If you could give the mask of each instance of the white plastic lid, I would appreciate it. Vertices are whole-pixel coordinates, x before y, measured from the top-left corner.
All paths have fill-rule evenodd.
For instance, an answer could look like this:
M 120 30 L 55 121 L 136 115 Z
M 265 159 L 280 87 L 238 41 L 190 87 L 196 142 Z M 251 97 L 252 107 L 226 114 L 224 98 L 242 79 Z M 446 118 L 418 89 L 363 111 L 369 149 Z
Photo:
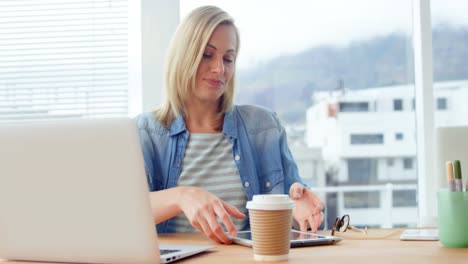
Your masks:
M 262 210 L 285 210 L 294 208 L 295 206 L 294 202 L 290 199 L 288 195 L 280 194 L 269 194 L 265 195 L 254 195 L 252 201 L 248 201 L 246 207 L 247 209 Z

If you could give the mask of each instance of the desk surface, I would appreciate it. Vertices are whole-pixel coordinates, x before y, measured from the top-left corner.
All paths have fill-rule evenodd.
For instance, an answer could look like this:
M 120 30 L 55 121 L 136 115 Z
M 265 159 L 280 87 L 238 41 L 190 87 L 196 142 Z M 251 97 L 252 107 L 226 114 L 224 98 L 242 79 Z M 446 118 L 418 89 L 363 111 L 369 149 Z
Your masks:
M 391 263 L 468 263 L 468 248 L 458 249 L 445 248 L 439 241 L 399 241 L 399 235 L 403 229 L 378 229 L 374 230 L 370 230 L 367 239 L 359 235 L 354 235 L 350 232 L 344 233 L 344 237 L 343 241 L 336 245 L 296 248 L 291 249 L 290 254 L 289 263 L 337 263 L 341 264 L 360 263 L 370 263 L 374 264 Z M 160 244 L 185 244 L 214 245 L 217 247 L 208 252 L 176 262 L 177 263 L 202 263 L 206 264 L 215 263 L 262 263 L 253 261 L 253 252 L 251 248 L 238 245 L 218 245 L 200 234 L 165 234 L 159 236 Z M 3 264 L 18 264 L 26 262 L 0 262 Z M 262 262 L 265 263 L 275 263 L 273 262 Z
M 377 230 L 369 230 L 369 235 L 367 239 L 359 235 L 350 234 L 345 236 L 339 244 L 334 245 L 294 248 L 290 250 L 289 263 L 337 263 L 341 264 L 360 263 L 372 263 L 370 264 L 383 263 L 468 263 L 468 248 L 458 249 L 445 248 L 439 241 L 400 241 L 399 236 L 404 229 L 381 229 Z M 237 245 L 216 245 L 216 248 L 211 251 L 198 256 L 193 257 L 176 263 L 260 263 L 253 260 L 253 252 L 251 248 Z M 160 235 L 160 243 L 173 244 L 184 242 L 192 244 L 214 244 L 209 241 L 198 234 L 169 234 L 171 235 Z M 273 262 L 262 262 L 265 263 L 275 263 Z

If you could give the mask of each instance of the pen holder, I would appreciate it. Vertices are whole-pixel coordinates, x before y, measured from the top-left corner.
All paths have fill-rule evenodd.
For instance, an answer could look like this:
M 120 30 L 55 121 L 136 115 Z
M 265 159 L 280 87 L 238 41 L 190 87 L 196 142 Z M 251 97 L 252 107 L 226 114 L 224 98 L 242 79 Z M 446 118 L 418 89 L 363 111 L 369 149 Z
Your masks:
M 439 239 L 444 246 L 450 248 L 464 248 L 468 247 L 468 192 L 453 192 L 446 190 L 441 190 L 437 192 L 438 202 L 438 210 L 439 232 Z

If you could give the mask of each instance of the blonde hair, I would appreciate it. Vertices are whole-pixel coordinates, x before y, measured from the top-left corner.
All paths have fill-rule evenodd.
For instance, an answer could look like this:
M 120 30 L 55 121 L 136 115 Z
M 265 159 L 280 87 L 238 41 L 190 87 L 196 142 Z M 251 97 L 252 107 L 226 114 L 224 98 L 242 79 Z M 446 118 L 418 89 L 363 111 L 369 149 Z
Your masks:
M 161 122 L 164 127 L 169 128 L 173 120 L 178 116 L 187 114 L 185 108 L 184 101 L 188 99 L 190 92 L 196 84 L 196 74 L 206 46 L 214 30 L 220 25 L 231 25 L 235 29 L 236 37 L 236 57 L 239 49 L 239 35 L 233 19 L 228 13 L 217 7 L 213 6 L 202 6 L 190 12 L 178 27 L 171 41 L 166 60 L 165 82 L 166 94 L 166 99 L 163 105 L 154 112 L 156 118 Z M 227 84 L 227 91 L 220 97 L 219 114 L 222 114 L 232 108 L 234 99 L 234 91 L 235 69 L 231 79 Z

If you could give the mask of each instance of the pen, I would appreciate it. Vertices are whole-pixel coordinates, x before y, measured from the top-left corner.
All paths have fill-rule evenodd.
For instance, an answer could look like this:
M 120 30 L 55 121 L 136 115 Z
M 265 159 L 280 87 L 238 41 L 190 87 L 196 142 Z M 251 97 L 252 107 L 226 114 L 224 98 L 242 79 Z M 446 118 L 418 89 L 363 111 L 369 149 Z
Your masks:
M 453 163 L 450 161 L 446 161 L 446 173 L 448 181 L 449 190 L 453 192 L 454 190 L 455 192 L 455 183 L 453 171 Z
M 459 160 L 455 160 L 453 166 L 454 166 L 455 182 L 455 187 L 456 191 L 463 191 L 462 182 L 462 178 L 461 165 Z

